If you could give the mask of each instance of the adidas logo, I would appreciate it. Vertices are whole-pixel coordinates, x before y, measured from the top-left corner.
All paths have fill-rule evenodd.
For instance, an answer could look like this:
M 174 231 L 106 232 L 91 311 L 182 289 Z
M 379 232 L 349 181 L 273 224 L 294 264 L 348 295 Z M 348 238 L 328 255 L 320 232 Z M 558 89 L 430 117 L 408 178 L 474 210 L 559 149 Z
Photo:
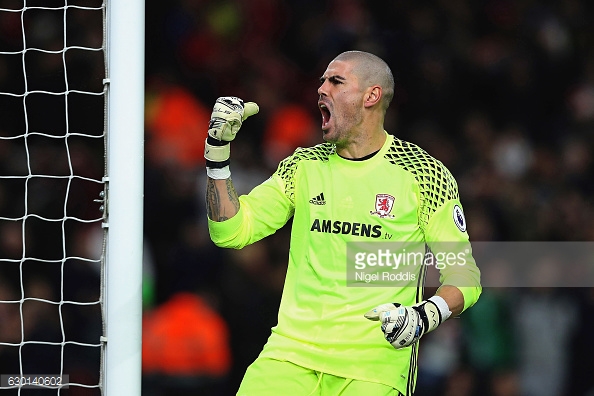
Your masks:
M 310 203 L 316 205 L 325 205 L 326 203 L 323 192 L 309 200 Z

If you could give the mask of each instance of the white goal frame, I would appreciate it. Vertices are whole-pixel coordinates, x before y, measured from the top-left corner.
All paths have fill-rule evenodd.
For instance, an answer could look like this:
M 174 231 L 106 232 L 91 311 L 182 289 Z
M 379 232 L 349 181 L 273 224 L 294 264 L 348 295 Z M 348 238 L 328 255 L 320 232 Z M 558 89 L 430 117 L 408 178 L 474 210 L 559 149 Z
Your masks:
M 104 309 L 105 331 L 103 339 L 104 350 L 102 387 L 104 395 L 115 396 L 120 395 L 137 396 L 141 393 L 142 291 L 144 132 L 144 23 L 145 7 L 144 0 L 106 0 L 106 61 L 107 141 L 106 214 L 104 226 L 107 230 L 106 261 L 104 280 Z

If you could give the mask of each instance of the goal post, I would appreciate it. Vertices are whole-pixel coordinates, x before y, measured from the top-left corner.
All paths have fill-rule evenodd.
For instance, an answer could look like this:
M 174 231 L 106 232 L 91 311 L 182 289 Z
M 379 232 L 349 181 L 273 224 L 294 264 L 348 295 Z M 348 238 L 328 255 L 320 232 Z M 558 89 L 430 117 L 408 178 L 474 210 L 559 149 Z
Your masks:
M 137 396 L 141 394 L 142 285 L 143 215 L 144 124 L 144 0 L 109 1 L 106 4 L 106 42 L 107 134 L 106 221 L 104 225 L 107 229 L 105 280 L 105 325 L 103 382 L 104 394 L 112 396 L 121 395 Z

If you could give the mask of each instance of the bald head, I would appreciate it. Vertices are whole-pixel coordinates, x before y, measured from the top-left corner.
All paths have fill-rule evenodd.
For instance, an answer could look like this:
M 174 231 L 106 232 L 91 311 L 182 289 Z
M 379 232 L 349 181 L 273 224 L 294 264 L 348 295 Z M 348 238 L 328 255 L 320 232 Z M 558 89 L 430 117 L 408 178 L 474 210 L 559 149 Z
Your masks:
M 394 80 L 392 72 L 386 62 L 379 57 L 370 53 L 361 51 L 347 51 L 338 55 L 334 60 L 345 61 L 353 64 L 353 72 L 365 87 L 369 87 L 375 85 L 379 85 L 382 89 L 382 106 L 385 111 L 387 109 L 394 95 Z

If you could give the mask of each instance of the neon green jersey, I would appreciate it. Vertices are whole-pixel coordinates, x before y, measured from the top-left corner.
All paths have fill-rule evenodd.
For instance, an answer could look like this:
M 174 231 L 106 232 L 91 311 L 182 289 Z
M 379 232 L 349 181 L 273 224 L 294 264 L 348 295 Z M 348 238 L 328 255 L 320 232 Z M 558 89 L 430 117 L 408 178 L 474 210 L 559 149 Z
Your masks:
M 408 396 L 415 389 L 417 345 L 397 350 L 385 340 L 378 324 L 364 318 L 364 313 L 377 305 L 390 302 L 411 305 L 422 300 L 424 266 L 420 266 L 412 287 L 347 287 L 347 244 L 354 242 L 382 241 L 421 242 L 431 245 L 431 241 L 469 241 L 455 180 L 445 166 L 417 146 L 386 134 L 386 142 L 378 153 L 369 159 L 358 161 L 344 159 L 337 155 L 333 144 L 325 143 L 309 148 L 300 148 L 282 162 L 272 177 L 240 198 L 240 210 L 234 217 L 223 222 L 208 221 L 211 238 L 218 246 L 238 248 L 257 241 L 275 232 L 293 216 L 288 267 L 277 323 L 261 355 L 291 362 L 315 370 L 338 376 L 386 384 Z M 471 257 L 464 266 L 450 266 L 440 271 L 440 283 L 459 286 L 464 296 L 464 310 L 474 304 L 481 292 L 479 271 Z

